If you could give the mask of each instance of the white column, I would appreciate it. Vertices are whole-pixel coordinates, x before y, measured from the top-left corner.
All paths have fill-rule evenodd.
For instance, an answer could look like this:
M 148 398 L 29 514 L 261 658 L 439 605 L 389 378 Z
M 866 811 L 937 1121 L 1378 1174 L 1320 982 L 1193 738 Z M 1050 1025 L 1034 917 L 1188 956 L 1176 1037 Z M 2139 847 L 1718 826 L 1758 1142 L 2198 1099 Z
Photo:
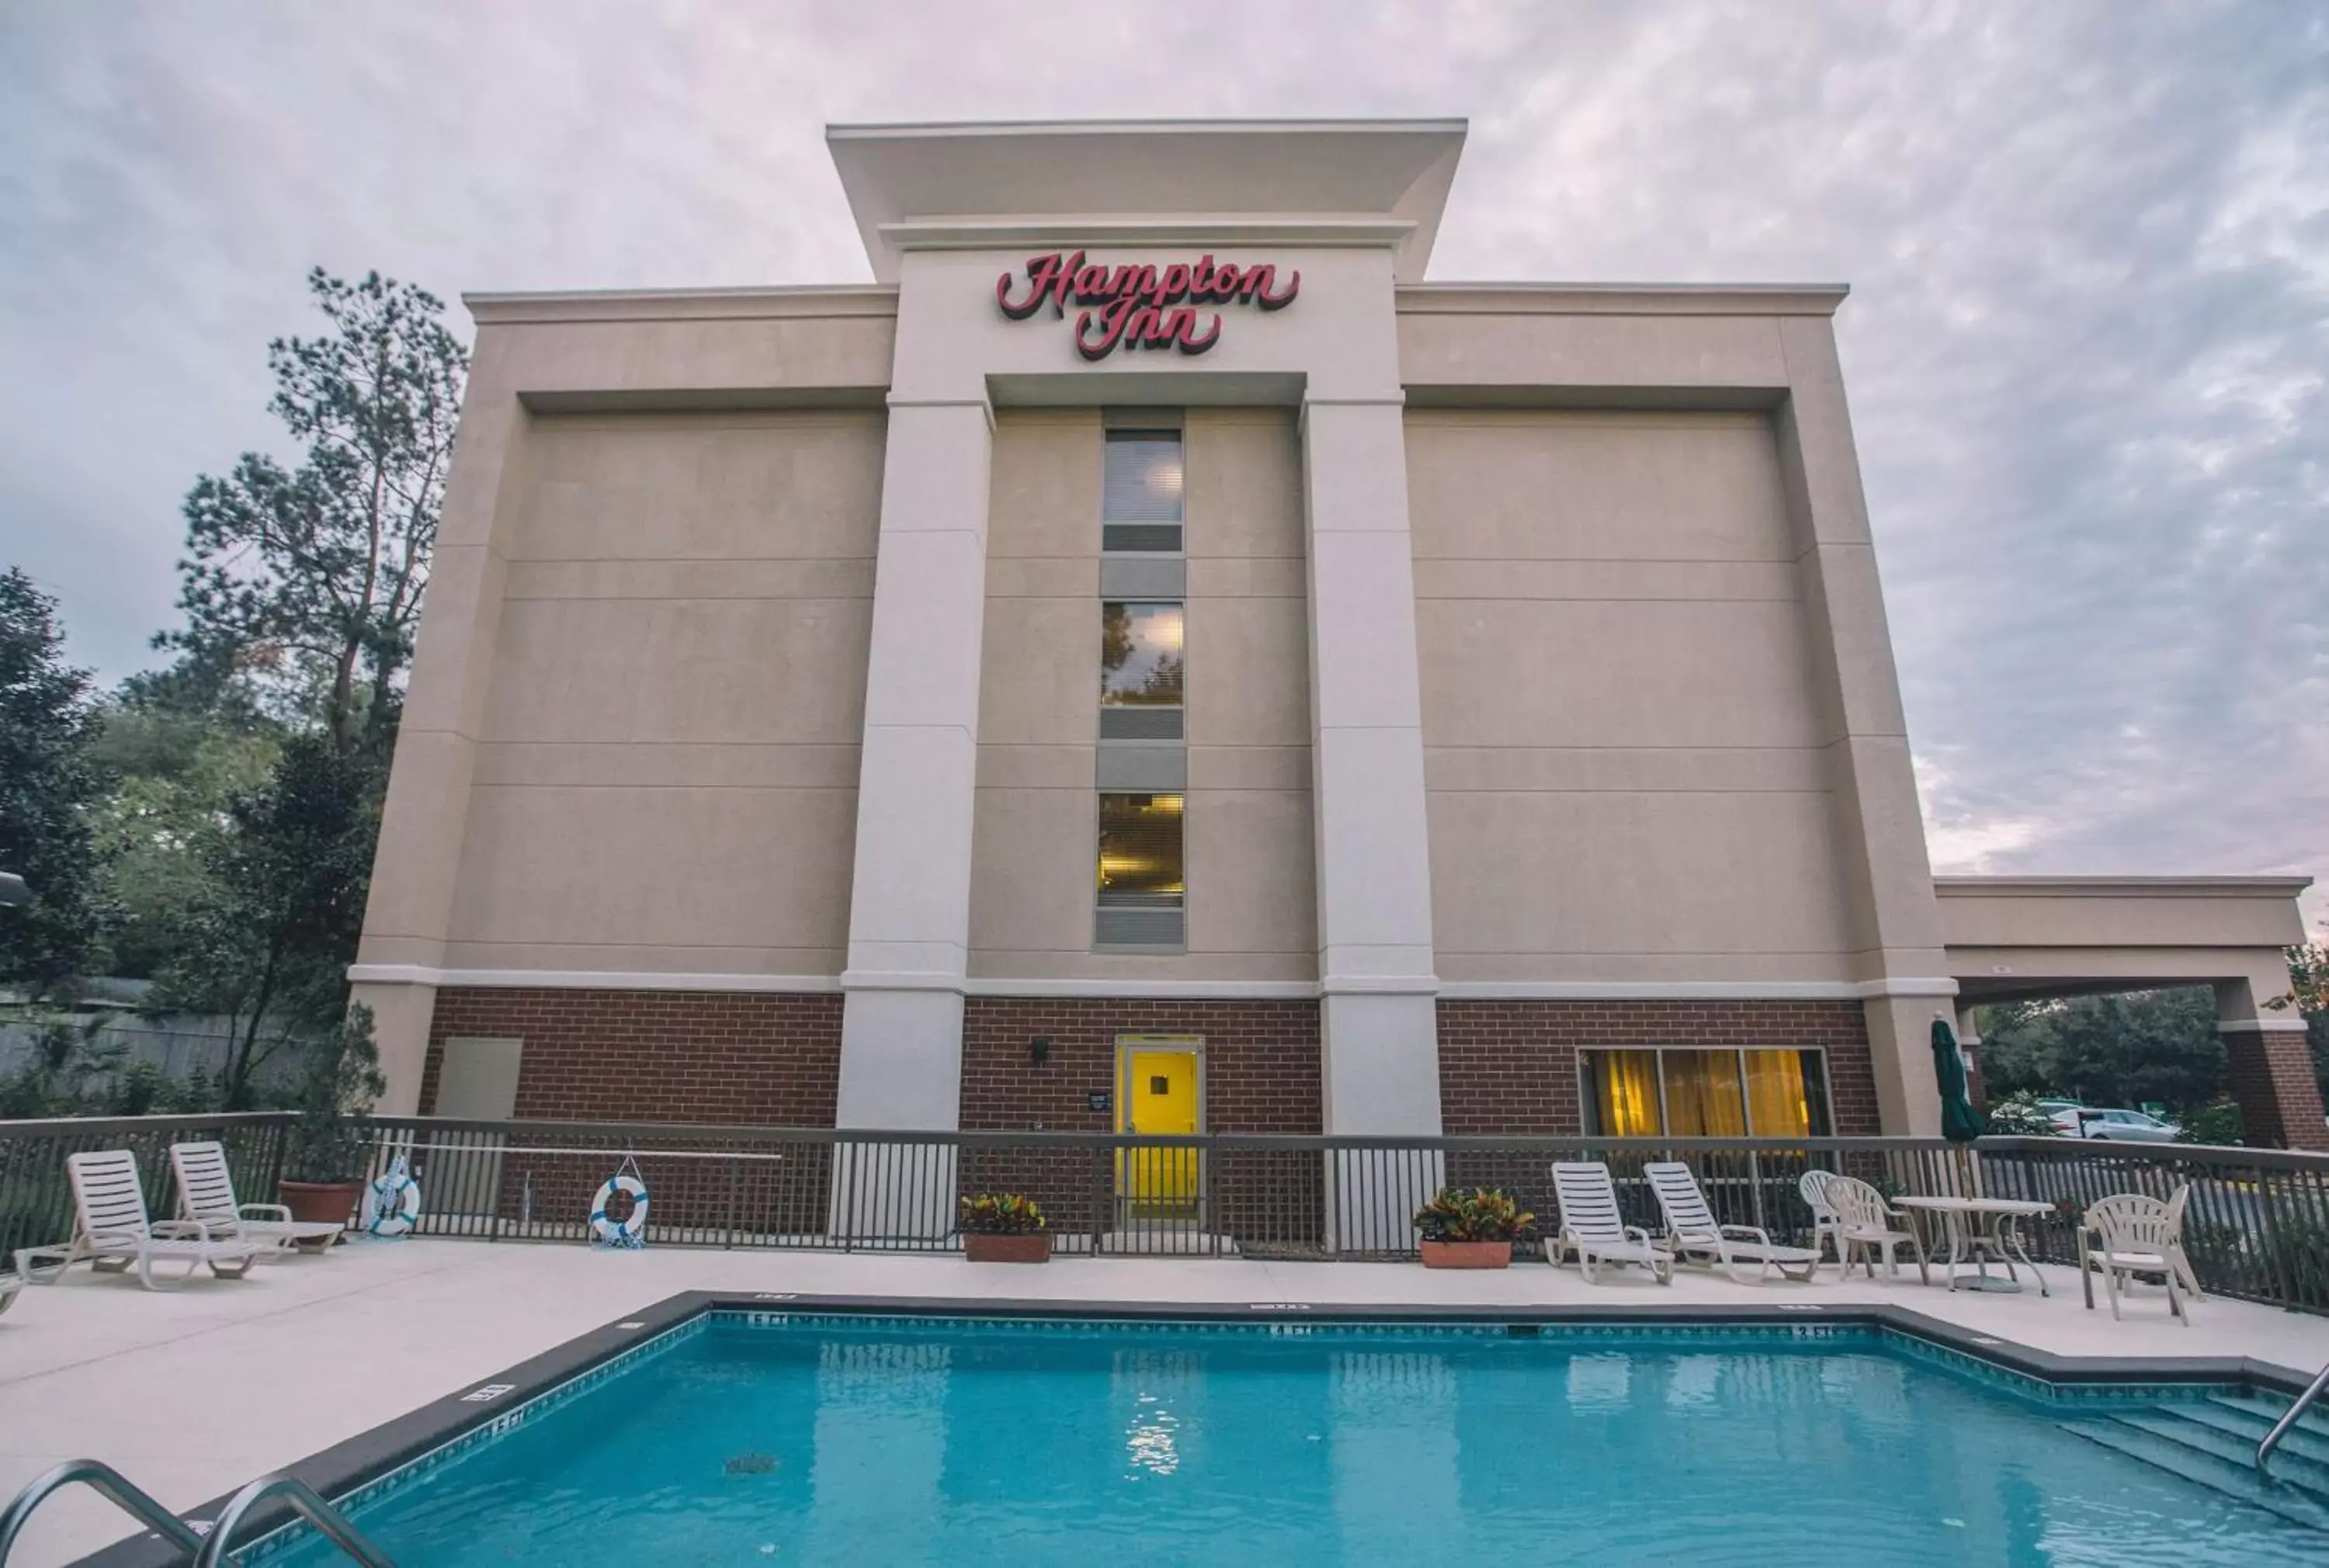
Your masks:
M 1374 399 L 1311 399 L 1305 408 L 1318 923 L 1323 1001 L 1325 1130 L 1330 1133 L 1437 1135 L 1440 1131 L 1431 905 L 1412 562 L 1401 401 L 1395 396 Z
M 1322 993 L 1323 1130 L 1329 1134 L 1438 1136 L 1441 1131 L 1435 973 L 1411 543 L 1408 516 L 1402 403 L 1396 397 L 1365 401 L 1311 399 L 1305 411 L 1318 943 Z M 1325 1190 L 1329 1245 L 1369 1249 L 1410 1244 L 1412 1215 L 1441 1184 L 1443 1162 L 1436 1155 L 1388 1160 L 1329 1158 Z
M 966 963 L 992 412 L 984 401 L 893 401 L 890 412 L 867 682 L 836 1120 L 840 1128 L 955 1130 L 958 1125 L 964 980 Z M 876 1144 L 836 1150 L 834 1226 L 858 1234 L 944 1234 L 952 1220 L 951 1161 L 892 1158 Z M 914 1192 L 882 1191 L 911 1171 Z M 841 1214 L 844 1193 L 857 1192 L 855 1211 Z

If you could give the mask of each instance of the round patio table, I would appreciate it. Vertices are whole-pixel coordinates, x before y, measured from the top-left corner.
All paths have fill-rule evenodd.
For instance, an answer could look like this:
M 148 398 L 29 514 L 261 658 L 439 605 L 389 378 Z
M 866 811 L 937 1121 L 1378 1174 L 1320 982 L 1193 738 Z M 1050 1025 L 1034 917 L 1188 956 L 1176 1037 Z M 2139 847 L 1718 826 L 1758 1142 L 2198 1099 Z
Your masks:
M 1964 1282 L 1969 1290 L 2016 1292 L 2022 1289 L 2013 1267 L 2016 1258 L 2030 1270 L 2045 1297 L 2051 1292 L 2020 1240 L 2019 1220 L 2052 1212 L 2052 1205 L 2040 1201 L 1997 1198 L 1910 1196 L 1891 1200 L 1895 1208 L 1938 1216 L 1945 1224 L 1949 1250 L 1945 1263 L 1952 1291 L 1959 1287 L 1959 1263 L 1969 1260 L 1975 1265 L 1976 1276 Z M 1987 1261 L 1994 1256 L 2005 1270 L 2007 1277 L 1997 1280 L 1987 1273 Z

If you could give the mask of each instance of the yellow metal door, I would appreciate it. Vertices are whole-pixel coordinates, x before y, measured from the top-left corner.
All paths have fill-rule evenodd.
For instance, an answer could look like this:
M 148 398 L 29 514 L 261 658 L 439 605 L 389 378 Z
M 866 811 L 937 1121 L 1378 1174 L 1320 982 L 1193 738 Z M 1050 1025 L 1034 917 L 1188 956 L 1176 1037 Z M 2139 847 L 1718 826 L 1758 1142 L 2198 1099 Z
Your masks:
M 1146 1050 L 1135 1048 L 1124 1052 L 1123 1084 L 1117 1099 L 1118 1132 L 1156 1136 L 1188 1136 L 1199 1131 L 1198 1057 L 1195 1052 L 1183 1049 Z M 1198 1157 L 1193 1149 L 1136 1149 L 1126 1152 L 1120 1189 L 1127 1197 L 1150 1204 L 1185 1204 L 1197 1197 Z

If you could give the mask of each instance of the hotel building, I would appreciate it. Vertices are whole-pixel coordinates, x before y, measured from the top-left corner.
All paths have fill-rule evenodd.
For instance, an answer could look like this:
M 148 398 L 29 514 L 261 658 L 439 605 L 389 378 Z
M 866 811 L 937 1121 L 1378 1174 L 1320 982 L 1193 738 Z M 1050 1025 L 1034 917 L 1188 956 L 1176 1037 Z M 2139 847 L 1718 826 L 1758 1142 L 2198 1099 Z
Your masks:
M 1928 1026 L 1987 999 L 2210 983 L 2254 1136 L 2318 1147 L 2327 1141 L 2279 949 L 2301 937 L 2295 878 L 1937 878 L 1931 874 L 1834 333 L 1843 288 L 1437 282 L 1426 270 L 1465 137 L 1460 121 L 838 127 L 827 137 L 876 281 L 831 286 L 471 296 L 476 354 L 354 982 L 378 1019 L 392 1111 L 875 1128 L 1335 1133 L 1917 1134 L 1938 1126 Z

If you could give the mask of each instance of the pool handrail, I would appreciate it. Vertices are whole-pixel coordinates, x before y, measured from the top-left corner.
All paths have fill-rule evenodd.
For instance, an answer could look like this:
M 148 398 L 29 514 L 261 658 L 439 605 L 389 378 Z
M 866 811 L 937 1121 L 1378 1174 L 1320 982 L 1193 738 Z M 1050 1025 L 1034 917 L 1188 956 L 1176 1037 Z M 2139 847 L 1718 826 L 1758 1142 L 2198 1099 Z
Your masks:
M 108 1466 L 94 1459 L 81 1458 L 63 1460 L 24 1487 L 0 1515 L 0 1566 L 5 1563 L 22 1530 L 37 1507 L 49 1497 L 75 1482 L 85 1484 L 189 1554 L 202 1550 L 204 1538 L 160 1503 Z
M 2324 1365 L 2310 1384 L 2294 1401 L 2288 1410 L 2284 1413 L 2259 1443 L 2255 1457 L 2255 1463 L 2260 1477 L 2269 1481 L 2268 1460 L 2287 1432 L 2329 1386 L 2329 1365 Z
M 304 1481 L 284 1470 L 257 1479 L 239 1490 L 222 1510 L 193 1562 L 193 1568 L 221 1568 L 232 1563 L 232 1535 L 249 1511 L 270 1498 L 280 1497 L 321 1534 L 364 1568 L 395 1568 L 394 1563 L 335 1507 Z

